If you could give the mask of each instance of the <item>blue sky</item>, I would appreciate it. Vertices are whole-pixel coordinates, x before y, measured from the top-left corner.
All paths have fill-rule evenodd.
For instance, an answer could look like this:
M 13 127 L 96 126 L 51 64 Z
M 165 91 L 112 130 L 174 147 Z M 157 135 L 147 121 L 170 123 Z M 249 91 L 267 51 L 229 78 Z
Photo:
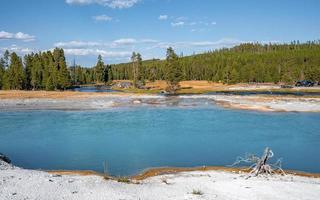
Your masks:
M 224 47 L 230 47 L 243 42 L 289 42 L 293 40 L 307 41 L 320 39 L 320 0 L 314 0 L 198 0 L 22 0 L 1 0 L 0 13 L 0 51 L 2 52 L 6 49 L 17 52 L 21 55 L 34 51 L 47 51 L 57 46 L 64 48 L 69 63 L 75 58 L 77 63 L 89 67 L 95 64 L 98 54 L 102 55 L 106 63 L 112 63 L 127 62 L 132 51 L 139 51 L 144 59 L 161 58 L 165 57 L 165 49 L 169 46 L 174 47 L 177 53 L 187 55 Z

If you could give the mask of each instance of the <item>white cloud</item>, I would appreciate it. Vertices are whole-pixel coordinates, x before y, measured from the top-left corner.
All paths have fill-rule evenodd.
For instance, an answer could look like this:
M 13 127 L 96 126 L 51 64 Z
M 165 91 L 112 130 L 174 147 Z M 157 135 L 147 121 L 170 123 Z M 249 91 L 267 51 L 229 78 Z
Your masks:
M 126 38 L 122 38 L 110 42 L 106 42 L 86 41 L 76 41 L 62 42 L 58 42 L 54 44 L 55 47 L 66 48 L 77 49 L 96 48 L 103 48 L 101 47 L 108 48 L 123 48 L 134 45 L 140 45 L 156 43 L 159 41 L 152 39 L 142 39 Z
M 125 60 L 129 59 L 134 48 L 134 46 L 138 46 L 139 49 L 149 46 L 158 42 L 157 40 L 151 39 L 142 39 L 126 38 L 123 38 L 108 42 L 84 41 L 80 41 L 58 42 L 53 45 L 56 47 L 64 48 L 66 55 L 77 56 L 94 56 L 101 55 L 105 57 L 108 57 L 115 60 Z M 110 49 L 114 49 L 111 52 Z
M 106 7 L 115 8 L 121 8 L 119 9 L 125 8 L 129 8 L 133 6 L 141 0 L 66 0 L 66 3 L 71 4 L 81 5 L 98 4 Z
M 122 38 L 120 39 L 115 40 L 110 44 L 108 45 L 111 47 L 120 47 L 136 45 L 142 45 L 147 44 L 156 43 L 159 41 L 152 39 L 140 39 L 140 40 L 132 38 Z
M 0 50 L 1 52 L 5 52 L 7 50 L 10 52 L 14 52 L 20 55 L 23 55 L 34 52 L 36 51 L 33 49 L 32 49 L 25 47 L 18 46 L 14 44 L 8 47 L 1 47 Z
M 12 33 L 4 31 L 0 31 L 0 40 L 21 40 L 26 42 L 33 41 L 35 40 L 35 36 L 34 36 L 20 32 L 16 33 Z
M 127 58 L 131 56 L 131 52 L 127 51 L 108 51 L 101 49 L 78 49 L 74 48 L 76 49 L 64 49 L 64 51 L 66 55 L 81 56 L 94 56 L 101 55 L 105 57 L 114 58 Z
M 172 22 L 171 25 L 173 27 L 181 27 L 185 25 L 185 22 L 181 21 L 179 22 Z
M 113 41 L 114 46 L 115 45 L 132 45 L 137 43 L 137 40 L 132 38 L 122 38 L 124 39 L 120 39 Z
M 174 20 L 177 21 L 185 21 L 189 19 L 186 17 L 178 17 Z
M 248 42 L 234 39 L 225 38 L 217 41 L 194 41 L 174 42 L 160 42 L 158 43 L 154 46 L 148 49 L 161 48 L 166 48 L 170 47 L 177 48 L 199 48 L 218 49 L 224 47 L 232 47 L 239 44 Z
M 167 20 L 168 19 L 168 15 L 161 15 L 157 18 L 160 20 Z
M 112 17 L 105 15 L 100 15 L 96 16 L 91 17 L 96 21 L 111 21 L 114 19 Z
M 145 44 L 150 43 L 154 43 L 158 42 L 158 40 L 150 39 L 141 39 L 143 40 L 139 40 L 139 42 L 143 43 L 147 43 Z
M 69 42 L 59 42 L 54 44 L 55 47 L 66 48 L 82 48 L 95 47 L 104 46 L 104 44 L 103 43 L 95 42 L 91 42 L 75 41 L 71 41 Z
M 207 18 L 202 20 L 196 20 L 185 17 L 178 17 L 174 18 L 173 17 L 169 18 L 172 19 L 171 24 L 172 27 L 185 27 L 189 26 L 190 27 L 192 26 L 191 32 L 199 32 L 211 30 L 211 26 L 213 26 L 217 24 L 215 21 L 209 21 Z

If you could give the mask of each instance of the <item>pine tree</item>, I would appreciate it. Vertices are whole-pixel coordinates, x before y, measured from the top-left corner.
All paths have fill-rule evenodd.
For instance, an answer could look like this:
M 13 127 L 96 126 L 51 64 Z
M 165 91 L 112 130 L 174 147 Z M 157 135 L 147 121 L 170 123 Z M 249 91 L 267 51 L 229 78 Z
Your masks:
M 54 86 L 55 84 L 54 77 L 58 78 L 57 79 L 56 89 L 63 89 L 63 90 L 70 86 L 70 77 L 69 72 L 67 68 L 65 57 L 63 49 L 57 48 L 55 48 L 53 52 L 54 68 L 55 69 L 51 68 L 51 73 L 49 73 L 52 78 L 52 80 L 50 80 L 50 84 L 52 82 Z
M 105 74 L 104 76 L 105 70 L 104 63 L 102 59 L 102 57 L 100 54 L 98 57 L 98 60 L 94 70 L 95 72 L 95 79 L 96 83 L 101 83 L 105 82 L 104 78 Z
M 4 82 L 5 68 L 5 62 L 3 58 L 0 58 L 0 91 L 2 89 Z
M 30 81 L 31 89 L 34 90 L 41 89 L 45 87 L 44 84 L 42 84 L 44 76 L 43 74 L 42 65 L 42 61 L 39 55 L 37 54 L 35 54 L 32 59 L 32 64 L 31 62 L 32 67 L 30 71 Z
M 48 91 L 56 90 L 56 86 L 57 87 L 55 82 L 53 78 L 53 76 L 49 76 L 46 82 L 46 87 L 44 88 Z
M 23 89 L 24 87 L 25 75 L 21 58 L 15 53 L 13 52 L 10 57 L 11 58 L 10 63 L 8 70 L 8 75 L 9 85 L 10 89 L 19 90 Z
M 24 59 L 25 67 L 26 81 L 25 86 L 27 90 L 28 88 L 28 90 L 32 88 L 31 81 L 31 75 L 33 67 L 33 54 L 29 55 L 25 55 Z
M 230 83 L 231 78 L 231 74 L 230 67 L 226 67 L 223 72 L 223 83 L 228 84 Z
M 58 77 L 58 85 L 59 89 L 63 89 L 64 90 L 68 87 L 70 86 L 70 77 L 69 72 L 67 68 L 65 57 L 63 49 L 59 49 L 60 54 L 59 55 L 59 60 Z
M 239 74 L 236 68 L 235 67 L 231 70 L 230 77 L 230 82 L 228 83 L 234 84 L 239 82 Z
M 37 65 L 39 67 L 36 67 L 35 72 L 41 72 L 42 79 L 41 80 L 41 87 L 42 89 L 51 90 L 57 90 L 58 88 L 58 64 L 55 62 L 53 53 L 50 51 L 48 51 L 41 54 L 39 54 L 39 59 Z M 59 57 L 59 52 L 57 51 L 55 51 L 55 55 L 58 60 Z
M 166 81 L 168 85 L 169 86 L 165 89 L 170 93 L 174 93 L 173 94 L 180 88 L 179 82 L 182 80 L 182 70 L 179 64 L 179 59 L 177 55 L 171 47 L 170 46 L 167 50 L 166 59 Z
M 144 84 L 142 73 L 142 60 L 141 55 L 142 54 L 133 52 L 131 58 L 132 65 L 133 79 L 133 83 L 134 87 L 138 87 L 142 84 Z
M 4 63 L 4 69 L 7 70 L 9 66 L 10 53 L 7 49 L 4 53 L 3 57 Z

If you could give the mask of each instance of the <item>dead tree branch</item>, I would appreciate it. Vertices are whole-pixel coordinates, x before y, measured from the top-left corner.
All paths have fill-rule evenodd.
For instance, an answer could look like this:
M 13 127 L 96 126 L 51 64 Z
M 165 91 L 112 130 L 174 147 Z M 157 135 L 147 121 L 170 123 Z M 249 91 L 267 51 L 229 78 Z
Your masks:
M 238 157 L 237 160 L 230 166 L 236 166 L 242 163 L 250 164 L 249 168 L 250 172 L 250 175 L 257 176 L 261 174 L 266 174 L 270 175 L 274 174 L 278 172 L 283 175 L 285 175 L 285 173 L 283 169 L 282 168 L 282 161 L 283 160 L 279 159 L 274 163 L 272 164 L 268 163 L 269 159 L 271 159 L 274 155 L 273 151 L 268 147 L 264 150 L 263 156 L 259 157 L 253 154 L 247 154 L 243 157 Z

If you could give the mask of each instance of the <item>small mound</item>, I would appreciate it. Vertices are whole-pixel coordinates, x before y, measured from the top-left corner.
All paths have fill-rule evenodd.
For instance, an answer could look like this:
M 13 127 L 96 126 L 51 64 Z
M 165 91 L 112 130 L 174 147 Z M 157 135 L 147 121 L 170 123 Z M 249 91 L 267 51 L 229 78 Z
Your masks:
M 0 170 L 4 170 L 13 169 L 14 167 L 10 164 L 1 160 L 0 161 Z

